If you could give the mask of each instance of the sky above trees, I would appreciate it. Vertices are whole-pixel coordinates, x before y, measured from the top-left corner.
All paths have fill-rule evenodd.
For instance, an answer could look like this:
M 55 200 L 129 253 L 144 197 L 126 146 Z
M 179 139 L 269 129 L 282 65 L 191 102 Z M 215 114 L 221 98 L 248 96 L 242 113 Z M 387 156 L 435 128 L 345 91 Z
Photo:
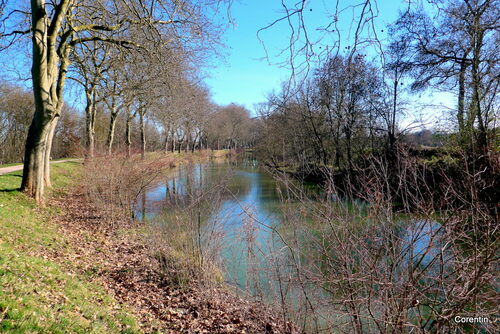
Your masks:
M 288 53 L 278 54 L 288 45 L 291 31 L 287 22 L 283 21 L 263 32 L 257 37 L 257 31 L 283 16 L 284 10 L 280 0 L 239 0 L 231 5 L 231 14 L 234 24 L 225 33 L 224 40 L 227 46 L 225 59 L 214 60 L 212 64 L 213 68 L 208 71 L 210 76 L 206 81 L 211 89 L 214 101 L 222 105 L 234 102 L 245 105 L 249 109 L 254 111 L 254 104 L 265 101 L 267 96 L 272 90 L 279 89 L 280 83 L 290 77 L 290 67 L 279 64 L 287 59 Z M 304 18 L 305 22 L 308 26 L 311 40 L 316 41 L 322 37 L 319 29 L 327 26 L 334 14 L 334 1 L 311 0 L 307 2 Z M 391 23 L 397 18 L 399 11 L 406 6 L 407 0 L 393 0 L 391 1 L 377 1 L 377 7 L 373 13 L 377 16 L 374 21 L 379 38 L 383 42 L 387 37 L 387 25 Z M 341 36 L 341 51 L 349 44 L 349 30 L 352 36 L 354 27 L 350 27 L 354 14 L 355 18 L 360 7 L 352 7 L 362 2 L 357 0 L 339 1 L 339 10 L 346 9 L 339 14 L 339 28 Z M 337 36 L 331 33 L 320 41 L 315 51 L 320 52 L 328 46 L 332 47 Z M 371 54 L 373 58 L 377 57 L 376 50 L 372 47 L 368 47 L 365 52 Z M 298 1 L 284 1 L 289 5 Z
M 258 34 L 259 29 L 264 28 L 284 15 L 284 9 L 280 0 L 236 0 L 231 5 L 229 13 L 232 23 L 224 34 L 222 42 L 227 46 L 220 51 L 221 56 L 212 58 L 207 73 L 206 82 L 214 102 L 220 105 L 235 103 L 245 106 L 257 117 L 256 104 L 266 101 L 270 93 L 280 89 L 281 83 L 290 78 L 289 54 L 287 49 L 291 32 L 288 22 L 284 20 Z M 321 54 L 325 49 L 334 47 L 340 41 L 339 50 L 341 54 L 349 51 L 346 47 L 352 44 L 355 27 L 363 1 L 359 0 L 338 0 L 338 34 L 331 29 L 326 33 L 322 30 L 330 24 L 335 14 L 335 1 L 307 0 L 304 12 L 304 22 L 307 26 L 310 40 L 314 43 L 314 53 Z M 422 123 L 426 127 L 436 127 L 435 120 L 455 106 L 455 99 L 447 94 L 435 91 L 432 96 L 422 93 L 410 96 L 413 101 L 408 107 L 413 116 L 404 120 L 410 125 L 417 121 Z M 388 25 L 395 21 L 400 11 L 408 7 L 408 0 L 400 0 L 382 1 L 370 1 L 373 7 L 373 27 L 369 29 L 377 32 L 377 37 L 381 44 L 387 44 Z M 2 76 L 20 82 L 24 79 L 25 86 L 30 86 L 29 73 L 30 64 L 24 48 L 22 53 L 10 52 L 0 60 L 0 64 L 3 69 Z M 77 89 L 73 89 L 70 84 L 66 93 L 68 103 L 80 110 L 84 110 L 84 98 Z M 375 43 L 367 43 L 362 51 L 368 55 L 368 59 L 379 61 L 380 56 Z M 220 14 L 221 23 L 228 23 L 227 13 Z M 289 7 L 301 1 L 287 0 L 283 2 Z M 317 59 L 313 57 L 310 62 L 312 67 L 317 66 Z M 305 58 L 299 55 L 298 63 Z M 296 19 L 292 19 L 292 22 L 296 28 Z

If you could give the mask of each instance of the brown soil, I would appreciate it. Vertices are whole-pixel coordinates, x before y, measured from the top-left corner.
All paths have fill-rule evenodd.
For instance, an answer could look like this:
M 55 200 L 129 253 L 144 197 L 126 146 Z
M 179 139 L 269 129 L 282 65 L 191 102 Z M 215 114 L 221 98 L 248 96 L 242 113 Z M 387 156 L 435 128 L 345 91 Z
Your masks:
M 90 205 L 81 193 L 77 191 L 54 200 L 51 204 L 61 209 L 62 213 L 58 219 L 61 232 L 66 236 L 71 248 L 70 252 L 54 252 L 45 255 L 59 262 L 71 262 L 76 271 L 84 273 L 104 286 L 119 302 L 127 305 L 136 315 L 144 332 L 151 333 L 159 332 L 164 333 L 299 333 L 295 326 L 283 320 L 276 311 L 265 305 L 238 297 L 226 287 L 202 284 L 194 284 L 188 287 L 179 287 L 169 286 L 161 277 L 158 270 L 158 263 L 150 254 L 150 250 L 134 231 L 138 230 L 136 225 L 123 221 L 112 224 L 106 221 L 98 211 Z

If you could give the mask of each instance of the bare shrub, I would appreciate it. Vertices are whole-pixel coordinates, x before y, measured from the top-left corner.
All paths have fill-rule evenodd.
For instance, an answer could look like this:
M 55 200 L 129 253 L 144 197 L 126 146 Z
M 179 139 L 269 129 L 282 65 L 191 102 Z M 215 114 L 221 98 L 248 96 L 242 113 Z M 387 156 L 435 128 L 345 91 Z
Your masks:
M 160 273 L 166 283 L 178 286 L 187 286 L 191 284 L 209 284 L 223 281 L 224 277 L 221 269 L 220 252 L 225 232 L 217 219 L 210 219 L 220 206 L 227 178 L 220 179 L 216 184 L 204 184 L 205 180 L 201 171 L 194 171 L 195 168 L 203 168 L 203 164 L 195 164 L 191 162 L 182 167 L 182 175 L 186 178 L 182 184 L 178 175 L 172 179 L 179 184 L 166 184 L 167 197 L 160 202 L 161 210 L 153 217 L 148 220 L 147 229 L 148 241 L 151 251 L 158 260 Z M 210 155 L 202 155 L 202 160 Z
M 485 187 L 492 187 L 496 182 L 491 176 L 498 172 L 497 160 L 472 164 L 468 159 L 457 160 L 459 176 L 440 166 L 428 166 L 401 151 L 398 158 L 390 163 L 380 157 L 367 157 L 367 163 L 351 174 L 356 178 L 345 183 L 340 194 L 334 174 L 326 174 L 327 188 L 313 195 L 284 174 L 277 174 L 278 183 L 277 190 L 282 199 L 280 221 L 260 221 L 250 207 L 240 206 L 241 227 L 230 236 L 242 246 L 243 257 L 233 259 L 246 262 L 245 282 L 238 288 L 280 309 L 284 322 L 291 320 L 301 326 L 303 332 L 322 333 L 402 333 L 497 332 L 496 312 L 498 303 L 498 213 L 492 205 L 481 201 Z M 228 241 L 223 217 L 214 215 L 230 194 L 229 174 L 208 183 L 192 164 L 182 168 L 185 181 L 165 186 L 166 196 L 160 205 L 164 209 L 146 223 L 151 251 L 158 260 L 160 273 L 166 283 L 182 286 L 197 283 L 222 282 L 226 263 L 222 262 L 221 251 Z M 102 204 L 138 203 L 138 194 L 151 184 L 148 162 L 137 162 L 137 167 L 117 159 L 114 163 L 107 161 L 99 162 L 95 170 L 108 171 L 92 186 Z M 100 190 L 118 178 L 126 188 Z M 459 317 L 474 317 L 484 319 L 479 323 L 461 323 Z M 259 235 L 263 230 L 272 235 L 263 242 Z M 441 198 L 428 195 L 433 192 L 439 193 Z M 439 182 L 431 181 L 439 177 Z
M 86 166 L 83 182 L 89 198 L 112 223 L 124 218 L 128 220 L 143 220 L 142 231 L 152 256 L 158 261 L 159 272 L 165 283 L 179 285 L 196 282 L 215 281 L 222 281 L 223 277 L 220 270 L 218 253 L 222 242 L 222 233 L 216 221 L 206 222 L 211 213 L 219 207 L 224 186 L 224 177 L 216 184 L 203 184 L 204 180 L 188 176 L 192 172 L 195 166 L 203 167 L 198 162 L 207 161 L 213 157 L 210 151 L 203 151 L 195 154 L 185 153 L 181 155 L 156 153 L 143 160 L 138 154 L 131 157 L 123 155 L 96 157 L 85 162 Z M 155 200 L 154 191 L 166 191 L 168 197 Z M 186 184 L 176 184 L 179 173 L 187 176 Z M 177 164 L 183 164 L 182 168 L 174 169 Z
M 174 159 L 166 157 L 160 157 L 144 160 L 137 156 L 128 157 L 125 155 L 116 155 L 98 157 L 85 161 L 84 186 L 89 199 L 109 218 L 112 223 L 117 217 L 131 219 L 135 217 L 141 194 L 144 194 L 147 188 L 153 185 L 158 178 L 167 168 L 171 168 L 175 166 Z
M 282 224 L 277 228 L 265 225 L 274 231 L 274 251 L 268 255 L 268 261 L 260 269 L 274 285 L 266 298 L 280 303 L 283 317 L 302 325 L 303 330 L 309 332 L 362 333 L 401 333 L 498 332 L 497 313 L 498 299 L 498 216 L 495 210 L 479 201 L 483 169 L 474 168 L 466 159 L 461 161 L 462 174 L 437 185 L 443 189 L 433 189 L 426 175 L 429 171 L 416 160 L 403 155 L 398 158 L 397 173 L 382 159 L 373 157 L 365 169 L 359 173 L 356 188 L 349 192 L 357 195 L 357 199 L 340 199 L 333 181 L 320 200 L 312 200 L 311 196 L 284 175 L 277 175 L 282 186 L 283 212 Z M 441 200 L 461 203 L 443 210 L 435 210 L 435 198 L 427 196 L 428 191 L 438 191 L 447 197 Z M 481 322 L 463 323 L 460 317 L 482 318 Z M 390 189 L 396 175 L 397 193 Z M 404 199 L 402 205 L 393 206 L 396 198 Z

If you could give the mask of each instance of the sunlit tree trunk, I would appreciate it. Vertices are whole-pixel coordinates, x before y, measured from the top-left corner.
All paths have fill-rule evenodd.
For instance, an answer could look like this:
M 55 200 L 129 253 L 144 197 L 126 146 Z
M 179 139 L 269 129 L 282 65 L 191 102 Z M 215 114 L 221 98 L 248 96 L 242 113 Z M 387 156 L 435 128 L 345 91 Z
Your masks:
M 165 134 L 164 149 L 165 154 L 167 154 L 169 150 L 169 136 L 168 132 Z
M 191 137 L 190 133 L 189 135 L 186 136 L 186 142 L 184 147 L 184 151 L 187 152 L 189 149 Z
M 44 175 L 44 183 L 46 187 L 50 187 L 52 186 L 50 176 L 50 167 L 51 151 L 53 140 L 54 135 L 58 120 L 59 120 L 59 116 L 57 116 L 52 122 L 51 126 L 50 124 L 50 129 L 48 133 L 46 148 L 45 153 L 44 170 L 45 168 Z
M 86 134 L 87 158 L 94 158 L 95 142 L 95 127 L 96 115 L 95 96 L 95 92 L 93 88 L 86 92 L 86 105 L 85 109 L 86 117 Z
M 44 175 L 50 168 L 45 166 L 50 156 L 51 143 L 56 120 L 59 115 L 63 105 L 62 93 L 65 81 L 65 73 L 69 64 L 69 46 L 64 46 L 56 50 L 58 32 L 62 23 L 62 19 L 67 12 L 70 1 L 61 1 L 51 23 L 48 19 L 44 1 L 39 1 L 32 0 L 31 5 L 32 31 L 32 78 L 35 106 L 35 110 L 26 141 L 22 184 L 21 190 L 35 199 L 37 203 L 43 204 L 45 185 L 49 177 Z
M 116 105 L 115 107 L 114 101 L 112 104 L 110 116 L 110 120 L 108 132 L 107 143 L 108 155 L 112 155 L 112 148 L 114 140 L 114 136 L 115 132 L 116 124 L 118 113 L 116 110 Z

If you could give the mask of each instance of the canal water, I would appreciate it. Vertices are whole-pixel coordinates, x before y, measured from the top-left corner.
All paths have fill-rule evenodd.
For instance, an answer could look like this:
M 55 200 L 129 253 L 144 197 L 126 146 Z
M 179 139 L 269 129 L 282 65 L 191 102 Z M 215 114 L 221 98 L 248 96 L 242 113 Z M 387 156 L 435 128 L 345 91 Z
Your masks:
M 192 210 L 196 205 L 201 212 L 201 228 L 202 242 L 208 249 L 214 240 L 209 239 L 215 235 L 219 238 L 220 252 L 227 282 L 242 290 L 256 294 L 266 295 L 272 284 L 269 279 L 270 262 L 279 260 L 275 257 L 287 256 L 277 230 L 282 220 L 280 191 L 275 180 L 259 166 L 254 158 L 234 161 L 198 163 L 176 170 L 176 175 L 148 190 L 138 207 L 137 212 L 144 220 L 166 220 L 162 223 L 168 224 L 170 215 L 162 215 L 162 212 L 170 210 Z
M 196 237 L 199 248 L 206 252 L 216 252 L 220 260 L 219 267 L 223 268 L 224 280 L 242 292 L 258 297 L 267 302 L 278 303 L 278 297 L 294 304 L 306 293 L 309 303 L 316 301 L 318 305 L 328 298 L 328 294 L 319 287 L 306 284 L 294 277 L 297 266 L 303 260 L 296 258 L 287 243 L 287 237 L 296 231 L 288 231 L 285 227 L 284 220 L 288 219 L 285 208 L 295 205 L 287 199 L 286 188 L 279 183 L 252 158 L 232 161 L 197 163 L 176 170 L 174 176 L 170 175 L 146 192 L 138 206 L 138 214 L 145 220 L 155 221 L 159 224 L 169 224 L 180 216 L 184 216 L 188 228 Z M 411 244 L 411 251 L 405 254 L 409 262 L 425 253 L 425 257 L 432 258 L 438 245 L 433 245 L 431 251 L 428 246 L 434 239 L 434 235 L 439 232 L 439 224 L 434 222 L 414 220 L 409 224 L 402 224 L 400 235 Z M 314 197 L 322 193 L 319 191 L 313 191 Z M 359 204 L 355 206 L 364 210 L 364 206 Z M 300 236 L 294 235 L 295 240 L 301 240 Z M 300 247 L 308 247 L 307 243 Z

